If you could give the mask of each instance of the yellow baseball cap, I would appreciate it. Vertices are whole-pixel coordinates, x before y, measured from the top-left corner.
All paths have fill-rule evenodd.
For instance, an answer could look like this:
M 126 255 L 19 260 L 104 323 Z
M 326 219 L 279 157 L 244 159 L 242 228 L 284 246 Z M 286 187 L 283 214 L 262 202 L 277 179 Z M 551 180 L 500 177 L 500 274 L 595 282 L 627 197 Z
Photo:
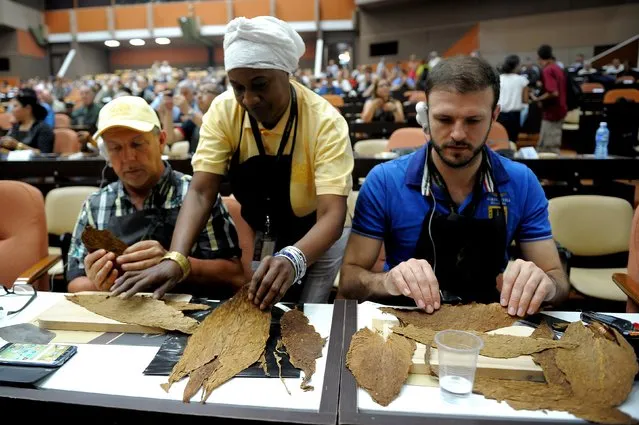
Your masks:
M 116 127 L 126 127 L 144 133 L 152 131 L 154 127 L 161 128 L 160 121 L 156 113 L 153 109 L 143 98 L 135 96 L 122 96 L 113 100 L 108 103 L 100 110 L 97 125 L 97 131 L 93 136 L 94 140 L 98 138 L 107 130 Z

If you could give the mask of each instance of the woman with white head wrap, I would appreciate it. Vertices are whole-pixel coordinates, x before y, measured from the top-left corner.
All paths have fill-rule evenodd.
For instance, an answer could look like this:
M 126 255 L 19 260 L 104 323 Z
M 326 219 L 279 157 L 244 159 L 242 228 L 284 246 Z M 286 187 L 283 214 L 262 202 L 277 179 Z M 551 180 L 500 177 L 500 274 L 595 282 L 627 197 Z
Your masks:
M 347 123 L 338 111 L 324 99 L 290 78 L 297 69 L 305 48 L 304 42 L 288 23 L 272 17 L 258 17 L 251 19 L 240 17 L 228 23 L 224 40 L 225 67 L 232 89 L 215 98 L 203 120 L 198 147 L 193 159 L 194 177 L 176 225 L 171 250 L 179 255 L 186 255 L 217 198 L 220 182 L 227 175 L 234 197 L 240 202 L 242 217 L 255 232 L 253 260 L 243 261 L 249 285 L 249 299 L 264 310 L 283 298 L 305 302 L 326 302 L 339 268 L 348 233 L 344 230 L 346 199 L 352 188 L 351 174 L 354 164 Z M 179 280 L 179 271 L 168 260 L 146 271 L 148 283 L 156 284 L 168 279 Z

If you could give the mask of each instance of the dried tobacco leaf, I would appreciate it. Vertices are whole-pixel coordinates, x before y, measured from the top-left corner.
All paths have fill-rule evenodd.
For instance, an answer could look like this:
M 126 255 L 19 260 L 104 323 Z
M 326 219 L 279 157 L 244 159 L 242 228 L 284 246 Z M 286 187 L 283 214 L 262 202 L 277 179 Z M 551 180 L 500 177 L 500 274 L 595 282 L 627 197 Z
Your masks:
M 281 325 L 282 341 L 286 349 L 289 354 L 292 365 L 304 372 L 304 379 L 299 387 L 305 391 L 313 390 L 312 386 L 308 385 L 315 371 L 316 359 L 321 357 L 323 348 L 326 342 L 326 338 L 322 338 L 309 323 L 308 319 L 300 310 L 290 310 L 283 315 L 280 321 Z
M 515 336 L 499 334 L 492 335 L 473 331 L 468 331 L 478 336 L 483 340 L 484 345 L 480 352 L 482 356 L 497 358 L 513 358 L 543 351 L 552 348 L 560 348 L 571 349 L 576 348 L 577 344 L 564 341 L 558 341 L 528 337 Z M 413 325 L 408 325 L 403 327 L 393 326 L 392 331 L 426 345 L 435 347 L 434 340 L 435 334 L 439 331 L 423 328 L 419 328 Z
M 206 310 L 211 308 L 211 306 L 204 304 L 192 303 L 184 301 L 172 301 L 168 300 L 170 301 L 165 301 L 165 304 L 176 309 L 180 311 L 195 311 Z
M 407 378 L 416 346 L 415 342 L 392 332 L 385 342 L 383 337 L 367 328 L 362 328 L 353 335 L 346 360 L 346 365 L 353 374 L 359 386 L 365 389 L 377 403 L 383 406 L 387 406 L 398 396 L 403 385 Z
M 570 386 L 564 374 L 558 367 L 556 361 L 556 350 L 549 349 L 538 353 L 531 354 L 533 359 L 542 369 L 546 382 L 551 385 L 558 385 L 566 390 L 570 390 Z M 553 340 L 554 335 L 553 331 L 544 320 L 541 325 L 536 328 L 531 335 L 531 337 Z
M 85 295 L 70 295 L 65 297 L 70 301 L 87 309 L 101 316 L 120 322 L 170 330 L 176 330 L 188 334 L 193 334 L 199 325 L 196 320 L 185 316 L 182 312 L 168 305 L 164 301 L 145 296 L 136 296 L 126 299 L 118 297 L 112 297 L 107 294 L 87 294 Z
M 184 352 L 178 363 L 174 367 L 167 383 L 161 385 L 167 392 L 173 383 L 188 375 L 194 382 L 189 384 L 190 393 L 195 394 L 201 385 L 204 389 L 202 401 L 206 401 L 213 390 L 240 372 L 258 361 L 264 351 L 269 334 L 271 315 L 270 311 L 262 311 L 248 300 L 248 286 L 241 289 L 230 299 L 214 310 L 201 324 L 195 333 L 190 337 Z M 211 372 L 200 384 L 201 374 L 194 372 L 213 361 L 217 364 L 204 372 Z
M 632 386 L 634 377 L 639 367 L 636 361 L 634 350 L 622 336 L 615 332 L 615 341 L 611 341 L 587 328 L 580 322 L 573 322 L 568 327 L 561 341 L 577 344 L 577 348 L 571 350 L 551 349 L 534 355 L 539 362 L 549 383 L 542 383 L 481 378 L 475 380 L 474 390 L 489 398 L 507 401 L 513 409 L 566 411 L 585 420 L 606 424 L 625 424 L 638 423 L 636 419 L 615 408 L 626 400 Z M 532 335 L 545 338 L 552 337 L 552 331 L 548 328 L 541 328 Z
M 634 377 L 639 369 L 634 351 L 628 342 L 615 331 L 618 340 L 614 342 L 602 337 L 596 337 L 594 333 L 580 322 L 574 322 L 569 325 L 561 340 L 577 343 L 579 347 L 569 353 L 561 351 L 557 352 L 556 357 L 557 366 L 565 375 L 576 397 L 586 401 L 595 394 L 598 402 L 602 405 L 611 406 L 618 406 L 626 399 L 632 388 Z
M 91 253 L 100 249 L 104 249 L 108 252 L 113 252 L 116 256 L 120 256 L 129 247 L 119 239 L 109 230 L 98 230 L 87 224 L 80 238 L 90 254 Z
M 485 332 L 504 327 L 510 326 L 519 319 L 508 315 L 507 310 L 498 303 L 487 304 L 478 304 L 474 303 L 472 304 L 455 306 L 451 305 L 443 305 L 440 309 L 433 313 L 429 314 L 422 310 L 397 309 L 385 307 L 379 308 L 382 312 L 391 314 L 397 317 L 403 325 L 412 324 L 420 328 L 429 328 L 437 331 L 449 329 L 468 330 L 473 330 L 479 332 Z
M 633 424 L 638 422 L 616 408 L 599 404 L 592 396 L 589 400 L 577 399 L 571 390 L 557 385 L 551 385 L 544 383 L 484 378 L 475 379 L 474 392 L 481 394 L 488 398 L 506 402 L 513 408 L 517 410 L 544 410 L 565 411 L 585 420 L 598 423 L 614 425 Z

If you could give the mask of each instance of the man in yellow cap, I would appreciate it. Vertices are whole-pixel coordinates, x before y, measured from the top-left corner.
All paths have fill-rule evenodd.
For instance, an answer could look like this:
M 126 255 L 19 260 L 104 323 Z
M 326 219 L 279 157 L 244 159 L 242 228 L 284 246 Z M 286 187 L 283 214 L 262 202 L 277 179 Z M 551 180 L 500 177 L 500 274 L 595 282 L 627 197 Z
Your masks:
M 141 97 L 125 96 L 116 99 L 104 106 L 100 112 L 94 139 L 99 140 L 100 152 L 114 170 L 119 179 L 89 196 L 84 204 L 77 221 L 69 253 L 67 276 L 69 291 L 94 290 L 106 291 L 117 288 L 121 281 L 135 276 L 143 270 L 164 260 L 170 244 L 179 210 L 189 188 L 191 177 L 173 170 L 161 157 L 166 141 L 166 133 L 161 130 L 158 115 Z M 232 294 L 234 289 L 245 283 L 237 234 L 228 212 L 219 196 L 204 228 L 199 234 L 190 253 L 189 262 L 185 264 L 184 283 L 180 290 L 184 292 L 223 296 Z M 99 230 L 108 229 L 130 247 L 119 257 L 102 249 L 89 253 L 80 238 L 87 224 Z M 155 288 L 154 295 L 159 298 L 168 290 L 167 285 Z

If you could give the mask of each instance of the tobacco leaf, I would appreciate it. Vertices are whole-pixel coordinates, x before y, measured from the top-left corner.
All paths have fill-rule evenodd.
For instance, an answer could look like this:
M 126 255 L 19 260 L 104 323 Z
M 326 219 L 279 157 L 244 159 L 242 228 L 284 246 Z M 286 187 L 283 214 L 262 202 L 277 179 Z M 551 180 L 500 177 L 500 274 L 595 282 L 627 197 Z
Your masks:
M 168 330 L 176 330 L 191 335 L 198 327 L 198 322 L 194 319 L 187 317 L 180 311 L 172 307 L 161 300 L 157 300 L 147 296 L 136 296 L 126 299 L 118 297 L 112 297 L 107 294 L 83 294 L 79 295 L 70 295 L 65 297 L 70 301 L 87 309 L 101 316 L 124 323 L 133 324 Z
M 484 345 L 480 352 L 482 356 L 497 358 L 513 358 L 543 351 L 552 348 L 560 348 L 571 349 L 576 348 L 577 344 L 564 341 L 558 341 L 528 337 L 516 336 L 497 334 L 494 335 L 471 331 L 467 331 L 478 336 L 483 340 Z M 393 327 L 392 331 L 426 345 L 437 348 L 434 339 L 437 332 L 433 330 L 424 328 L 419 328 L 413 325 L 408 325 L 401 327 Z
M 377 403 L 383 406 L 390 404 L 399 394 L 407 378 L 412 361 L 412 357 L 416 347 L 415 342 L 397 334 L 391 333 L 386 341 L 381 336 L 364 327 L 353 335 L 346 360 L 346 365 L 353 374 L 359 386 L 365 389 Z
M 556 353 L 556 361 L 559 368 L 565 375 L 576 397 L 585 400 L 591 399 L 594 393 L 600 404 L 613 407 L 621 404 L 626 399 L 632 388 L 634 377 L 637 373 L 639 368 L 634 351 L 628 342 L 615 331 L 617 338 L 614 342 L 602 337 L 596 337 L 594 333 L 580 322 L 574 322 L 569 325 L 561 340 L 573 342 L 578 344 L 578 348 L 569 353 L 560 351 Z
M 248 300 L 248 286 L 241 289 L 230 299 L 214 310 L 201 324 L 195 333 L 190 337 L 182 356 L 173 369 L 167 383 L 161 385 L 167 392 L 171 385 L 216 359 L 217 365 L 209 376 L 205 378 L 201 385 L 204 389 L 202 401 L 206 401 L 213 390 L 240 372 L 258 361 L 264 351 L 269 334 L 271 315 L 270 311 L 262 311 Z M 190 388 L 196 388 L 194 394 L 199 388 L 198 384 L 201 377 L 196 374 L 190 377 L 194 381 Z
M 308 385 L 315 371 L 316 363 L 316 359 L 321 357 L 323 348 L 326 342 L 326 338 L 322 338 L 309 323 L 308 319 L 300 310 L 288 310 L 282 317 L 280 321 L 281 325 L 282 341 L 286 349 L 289 354 L 292 365 L 304 372 L 304 379 L 299 387 L 305 391 L 313 390 L 312 386 Z
M 504 327 L 510 326 L 519 319 L 508 315 L 507 310 L 498 303 L 486 304 L 481 304 L 474 303 L 465 305 L 442 305 L 440 309 L 431 314 L 429 314 L 422 310 L 418 310 L 398 309 L 386 307 L 379 308 L 382 312 L 394 315 L 404 325 L 412 324 L 420 328 L 428 328 L 436 331 L 449 329 L 468 330 L 473 330 L 479 332 L 485 332 Z
M 89 225 L 87 225 L 83 231 L 81 237 L 82 242 L 87 249 L 89 253 L 102 249 L 106 250 L 108 252 L 112 252 L 117 256 L 121 256 L 128 247 L 129 246 L 119 239 L 110 231 L 106 229 L 104 230 L 98 230 Z

